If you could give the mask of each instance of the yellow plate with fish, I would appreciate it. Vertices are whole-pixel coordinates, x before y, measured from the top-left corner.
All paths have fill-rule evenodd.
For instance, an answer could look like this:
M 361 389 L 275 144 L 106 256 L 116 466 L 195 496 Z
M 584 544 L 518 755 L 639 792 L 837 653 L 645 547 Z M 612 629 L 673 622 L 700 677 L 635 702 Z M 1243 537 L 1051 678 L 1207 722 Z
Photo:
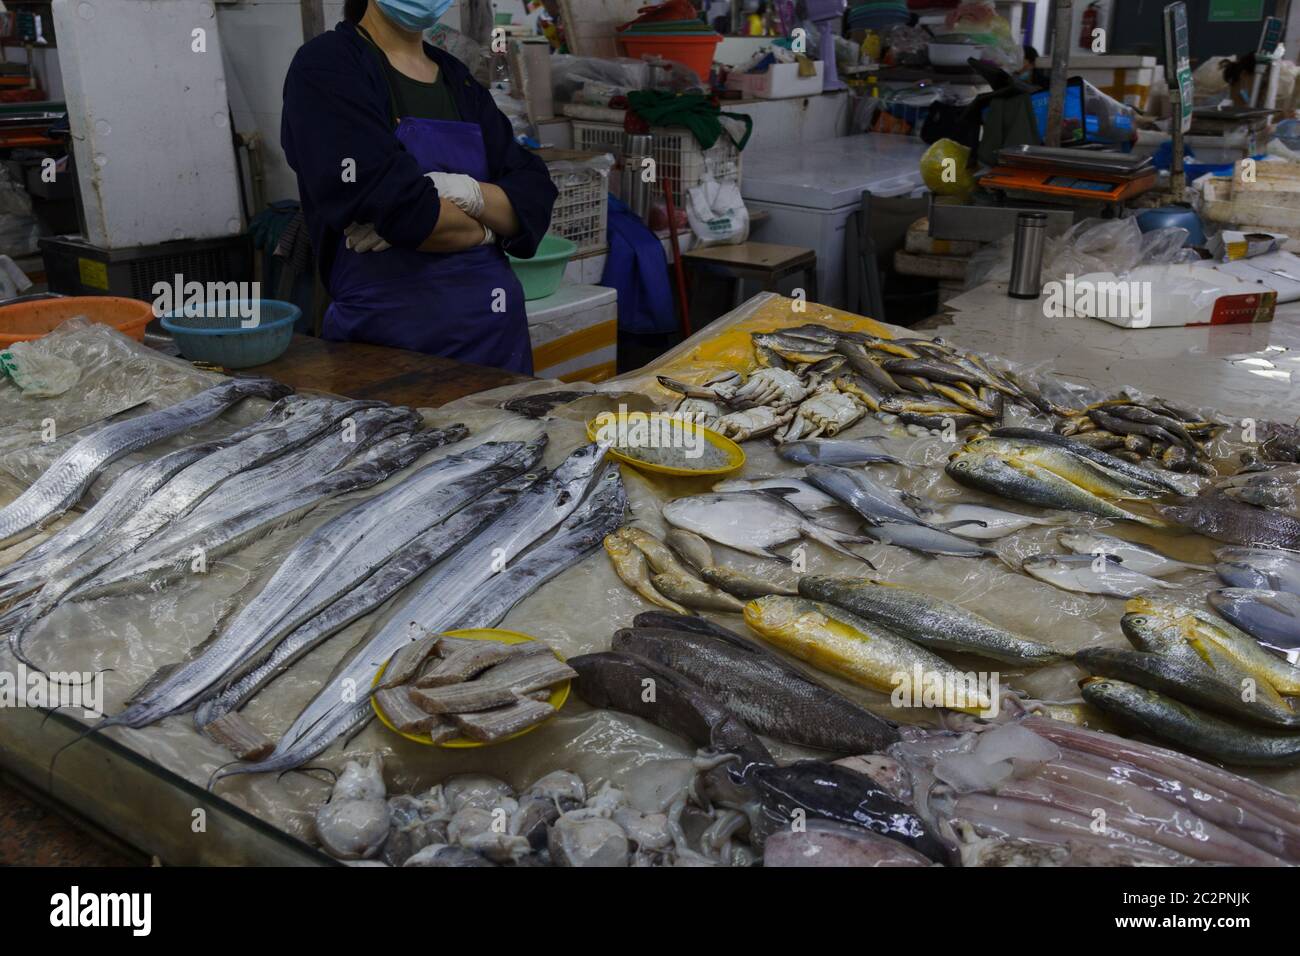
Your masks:
M 676 476 L 694 477 L 724 475 L 742 469 L 747 456 L 737 443 L 715 431 L 695 423 L 688 423 L 661 413 L 630 412 L 625 415 L 606 412 L 587 423 L 587 434 L 592 441 L 606 439 L 614 442 L 609 451 L 609 456 L 640 470 Z M 631 446 L 618 443 L 618 438 L 637 437 L 639 429 L 648 438 L 663 442 L 675 453 L 674 458 L 678 461 L 689 463 L 687 444 L 704 443 L 700 455 L 704 467 L 692 467 L 688 464 L 675 464 L 670 461 L 652 461 L 635 455 L 638 450 L 657 452 L 664 451 L 664 447 L 649 448 L 639 443 Z
M 436 744 L 428 737 L 401 731 L 394 726 L 373 695 L 370 699 L 372 708 L 379 719 L 389 730 L 409 740 L 428 746 L 436 746 L 451 749 L 466 749 L 497 745 L 530 733 L 554 718 L 554 714 L 541 721 L 513 734 L 495 741 L 477 741 L 464 737 L 456 737 Z M 514 644 L 537 641 L 535 637 L 521 633 L 497 628 L 476 628 L 448 631 L 444 636 L 472 640 L 496 641 L 506 644 Z M 558 712 L 569 697 L 571 680 L 566 680 L 554 686 L 547 702 Z M 386 661 L 373 681 L 373 686 L 378 686 L 387 667 Z M 552 653 L 563 662 L 563 657 L 552 648 Z

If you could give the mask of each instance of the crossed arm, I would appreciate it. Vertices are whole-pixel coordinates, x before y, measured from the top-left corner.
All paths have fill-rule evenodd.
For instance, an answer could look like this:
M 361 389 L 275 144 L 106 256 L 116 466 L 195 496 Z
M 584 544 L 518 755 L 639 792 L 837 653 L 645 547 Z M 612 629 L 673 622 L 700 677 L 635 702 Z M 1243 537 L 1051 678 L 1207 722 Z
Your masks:
M 482 199 L 482 207 L 474 217 L 462 207 L 462 202 L 440 196 L 441 211 L 434 229 L 419 248 L 426 252 L 448 252 L 461 251 L 491 240 L 493 235 L 510 238 L 518 234 L 521 227 L 517 216 L 503 190 L 491 183 L 479 183 Z
M 495 241 L 497 236 L 508 239 L 518 235 L 522 227 L 513 207 L 502 188 L 490 183 L 478 183 L 467 176 L 457 174 L 427 173 L 439 191 L 440 211 L 434 229 L 418 247 L 420 251 L 435 253 L 458 252 Z M 389 248 L 389 244 L 376 233 L 373 226 L 353 223 L 346 231 L 349 247 L 359 252 L 380 251 Z

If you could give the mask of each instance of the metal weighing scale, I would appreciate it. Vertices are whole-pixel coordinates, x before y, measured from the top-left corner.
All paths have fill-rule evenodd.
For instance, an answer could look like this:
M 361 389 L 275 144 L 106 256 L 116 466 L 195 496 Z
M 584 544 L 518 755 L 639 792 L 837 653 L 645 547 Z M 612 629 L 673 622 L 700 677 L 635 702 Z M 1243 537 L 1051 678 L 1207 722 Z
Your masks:
M 1068 204 L 1118 204 L 1155 188 L 1158 174 L 1149 157 L 1136 157 L 1129 154 L 1026 145 L 1003 148 L 998 154 L 998 165 L 978 179 L 982 189 L 1003 193 L 1010 197 Z

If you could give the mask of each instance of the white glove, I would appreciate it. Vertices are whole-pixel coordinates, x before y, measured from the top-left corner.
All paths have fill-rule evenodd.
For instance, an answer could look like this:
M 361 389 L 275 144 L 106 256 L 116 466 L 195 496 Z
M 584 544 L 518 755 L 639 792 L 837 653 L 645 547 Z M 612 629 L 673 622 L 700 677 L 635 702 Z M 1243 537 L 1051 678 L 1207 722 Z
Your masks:
M 478 245 L 492 245 L 496 240 L 496 235 L 490 227 L 483 223 L 480 223 L 484 231 L 484 236 Z
M 432 181 L 440 196 L 451 201 L 472 218 L 478 219 L 484 211 L 484 200 L 480 184 L 470 175 L 438 172 L 431 172 L 425 174 Z
M 383 251 L 391 248 L 390 244 L 377 234 L 373 224 L 359 224 L 355 222 L 345 228 L 346 244 L 347 248 L 360 253 L 372 251 Z

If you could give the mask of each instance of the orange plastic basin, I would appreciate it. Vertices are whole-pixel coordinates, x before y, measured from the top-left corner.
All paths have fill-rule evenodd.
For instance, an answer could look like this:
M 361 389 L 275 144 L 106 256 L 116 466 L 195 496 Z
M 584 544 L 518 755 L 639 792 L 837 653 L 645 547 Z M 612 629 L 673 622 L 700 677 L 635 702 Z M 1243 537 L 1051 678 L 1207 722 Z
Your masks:
M 153 316 L 152 304 L 137 299 L 109 296 L 79 296 L 32 301 L 0 307 L 0 349 L 16 342 L 38 338 L 53 330 L 68 319 L 81 316 L 92 322 L 108 325 L 138 341 L 143 340 L 145 328 Z
M 626 55 L 637 60 L 644 54 L 659 55 L 668 60 L 679 63 L 691 69 L 707 84 L 715 49 L 722 37 L 715 35 L 689 35 L 679 36 L 626 34 L 618 37 L 618 42 L 623 45 Z

